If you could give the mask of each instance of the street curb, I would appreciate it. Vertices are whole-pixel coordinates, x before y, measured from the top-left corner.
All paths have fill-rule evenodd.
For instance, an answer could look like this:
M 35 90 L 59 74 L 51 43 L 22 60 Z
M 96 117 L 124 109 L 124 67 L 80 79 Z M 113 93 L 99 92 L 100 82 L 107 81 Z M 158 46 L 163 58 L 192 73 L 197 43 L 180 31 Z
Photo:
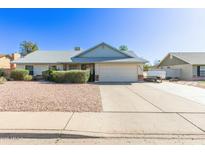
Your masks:
M 147 134 L 127 133 L 113 133 L 93 132 L 89 132 L 69 131 L 62 131 L 62 132 L 54 130 L 29 130 L 1 130 L 0 133 L 0 139 L 7 138 L 20 138 L 39 139 L 54 139 L 58 138 L 63 139 L 79 139 L 98 138 L 129 138 L 148 139 L 205 139 L 205 134 Z

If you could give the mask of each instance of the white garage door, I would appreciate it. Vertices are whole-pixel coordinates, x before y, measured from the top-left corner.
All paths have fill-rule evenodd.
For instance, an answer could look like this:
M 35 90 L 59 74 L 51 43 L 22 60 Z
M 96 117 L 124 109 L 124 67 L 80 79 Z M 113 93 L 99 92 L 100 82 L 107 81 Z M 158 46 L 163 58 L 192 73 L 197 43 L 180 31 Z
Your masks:
M 99 68 L 98 66 L 99 72 L 99 81 L 102 82 L 133 82 L 137 81 L 138 76 L 137 71 L 137 64 L 99 64 Z
M 34 75 L 42 75 L 42 72 L 48 70 L 49 68 L 49 66 L 45 64 L 46 65 L 34 65 Z

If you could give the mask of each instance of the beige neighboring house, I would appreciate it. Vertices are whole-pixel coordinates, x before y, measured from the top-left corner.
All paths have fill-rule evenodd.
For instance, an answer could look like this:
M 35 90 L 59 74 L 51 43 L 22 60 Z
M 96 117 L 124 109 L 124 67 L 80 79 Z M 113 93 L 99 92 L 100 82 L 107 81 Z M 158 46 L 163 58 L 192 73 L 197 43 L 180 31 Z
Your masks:
M 10 65 L 11 57 L 10 55 L 0 54 L 0 69 L 10 69 Z
M 172 53 L 168 53 L 160 63 L 158 66 L 158 68 L 166 70 L 168 72 L 172 72 L 168 70 L 172 70 L 173 73 L 177 71 L 178 72 L 180 72 L 179 78 L 183 80 L 205 80 L 205 52 L 170 52 Z M 174 70 L 176 71 L 173 71 Z
M 71 51 L 37 51 L 33 52 L 22 58 L 14 61 L 12 63 L 16 64 L 18 69 L 28 69 L 31 75 L 42 75 L 42 72 L 47 70 L 51 68 L 59 70 L 90 70 L 90 81 L 109 82 L 135 82 L 142 78 L 143 72 L 143 66 L 147 61 L 144 59 L 139 57 L 132 51 L 121 51 L 114 47 L 103 42 L 99 44 L 84 51 L 80 51 L 80 49 L 75 50 Z
M 6 54 L 8 55 L 2 54 L 0 54 L 0 68 L 3 69 L 7 70 L 11 69 L 15 69 L 16 68 L 16 64 L 11 64 L 10 62 L 14 60 L 16 60 L 20 58 L 20 54 L 16 53 L 14 53 L 10 55 Z

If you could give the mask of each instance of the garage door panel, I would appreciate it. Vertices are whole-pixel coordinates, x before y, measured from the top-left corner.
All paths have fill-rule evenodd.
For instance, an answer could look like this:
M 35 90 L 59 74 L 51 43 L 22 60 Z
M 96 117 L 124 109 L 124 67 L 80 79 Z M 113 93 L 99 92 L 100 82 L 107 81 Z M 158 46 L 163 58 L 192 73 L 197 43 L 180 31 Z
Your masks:
M 133 82 L 137 81 L 137 65 L 135 64 L 100 64 L 99 67 L 99 81 L 104 82 Z

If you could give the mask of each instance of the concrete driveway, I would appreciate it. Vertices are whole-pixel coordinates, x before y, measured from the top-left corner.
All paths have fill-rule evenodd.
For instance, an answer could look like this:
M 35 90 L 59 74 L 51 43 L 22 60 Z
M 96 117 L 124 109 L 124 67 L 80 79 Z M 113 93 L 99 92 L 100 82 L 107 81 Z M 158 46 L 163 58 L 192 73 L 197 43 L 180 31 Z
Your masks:
M 134 83 L 130 84 L 104 84 L 100 85 L 101 96 L 102 100 L 103 107 L 103 111 L 107 111 L 112 112 L 116 111 L 121 112 L 158 112 L 195 112 L 193 113 L 201 112 L 205 112 L 205 104 L 199 102 L 198 100 L 201 93 L 198 94 L 198 98 L 195 94 L 196 100 L 195 102 L 194 99 L 190 99 L 188 96 L 182 95 L 184 93 L 182 88 L 177 89 L 177 87 L 171 88 L 165 88 L 172 86 L 167 83 L 165 83 L 169 85 L 165 86 L 160 84 L 146 83 Z M 183 93 L 181 95 L 177 95 L 177 93 Z M 195 90 L 193 88 L 193 93 Z M 205 94 L 205 89 L 204 92 Z

